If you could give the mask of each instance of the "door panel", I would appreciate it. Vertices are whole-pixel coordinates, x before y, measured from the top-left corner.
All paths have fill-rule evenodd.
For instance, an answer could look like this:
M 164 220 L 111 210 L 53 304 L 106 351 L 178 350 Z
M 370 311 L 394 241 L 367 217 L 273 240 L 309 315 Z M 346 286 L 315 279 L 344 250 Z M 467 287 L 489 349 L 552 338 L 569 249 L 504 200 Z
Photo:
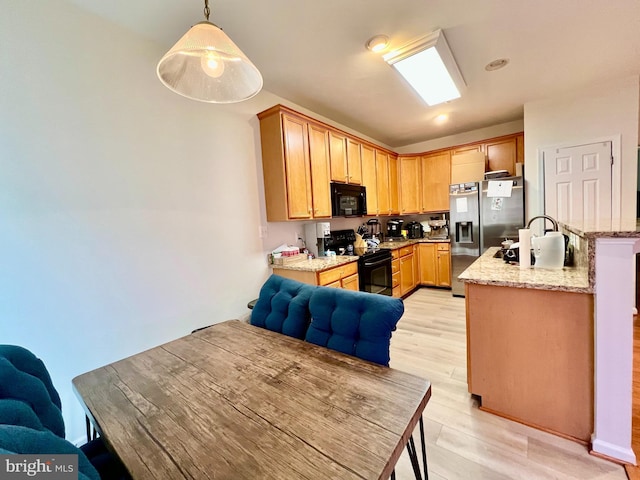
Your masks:
M 561 222 L 582 226 L 584 230 L 609 230 L 612 224 L 612 142 L 601 142 L 592 144 L 563 148 L 551 148 L 543 151 L 544 173 L 545 213 Z

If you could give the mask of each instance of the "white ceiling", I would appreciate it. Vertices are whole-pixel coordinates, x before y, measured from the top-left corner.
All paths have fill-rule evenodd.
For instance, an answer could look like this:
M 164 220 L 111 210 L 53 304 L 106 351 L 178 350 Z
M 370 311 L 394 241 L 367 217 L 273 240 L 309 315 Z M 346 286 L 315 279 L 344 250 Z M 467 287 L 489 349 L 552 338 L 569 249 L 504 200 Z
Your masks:
M 396 147 L 523 118 L 524 103 L 611 79 L 640 74 L 640 0 L 324 0 L 320 1 L 280 0 L 210 0 L 211 21 L 221 27 L 263 73 L 265 89 L 311 110 L 370 136 L 392 147 Z M 391 49 L 439 28 L 443 29 L 467 85 L 462 98 L 440 106 L 428 107 L 380 57 L 364 49 L 365 41 L 377 34 L 385 34 L 391 38 Z M 203 0 L 67 0 L 159 43 L 159 58 L 194 24 L 203 20 Z M 509 66 L 489 73 L 484 68 L 488 62 L 503 57 L 510 59 Z M 433 120 L 439 113 L 449 113 L 450 121 L 437 126 Z

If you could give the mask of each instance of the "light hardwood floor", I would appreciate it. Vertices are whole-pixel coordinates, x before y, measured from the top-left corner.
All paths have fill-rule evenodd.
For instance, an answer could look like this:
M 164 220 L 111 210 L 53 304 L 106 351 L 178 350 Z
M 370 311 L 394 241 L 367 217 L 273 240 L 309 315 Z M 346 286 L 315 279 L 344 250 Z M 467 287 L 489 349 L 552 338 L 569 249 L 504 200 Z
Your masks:
M 467 391 L 466 374 L 465 299 L 453 297 L 450 291 L 423 288 L 405 299 L 405 312 L 391 340 L 391 367 L 409 372 L 429 379 L 432 383 L 432 397 L 424 412 L 430 480 L 574 479 L 579 480 L 626 480 L 627 476 L 622 466 L 591 456 L 583 445 L 480 411 Z M 398 463 L 396 471 L 398 480 L 410 480 L 414 478 L 406 452 Z M 417 429 L 413 438 L 420 439 Z

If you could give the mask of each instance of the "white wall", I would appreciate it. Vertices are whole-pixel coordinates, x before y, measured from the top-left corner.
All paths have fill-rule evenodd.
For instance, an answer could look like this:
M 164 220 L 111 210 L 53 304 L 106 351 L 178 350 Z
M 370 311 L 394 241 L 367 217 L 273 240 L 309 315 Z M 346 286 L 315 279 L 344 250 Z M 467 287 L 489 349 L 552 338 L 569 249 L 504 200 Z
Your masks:
M 268 235 L 260 240 L 257 226 L 266 224 L 258 119 L 255 114 L 279 103 L 301 108 L 265 91 L 250 101 L 228 106 L 211 105 L 189 100 L 170 92 L 157 79 L 154 68 L 166 49 L 59 0 L 40 1 L 35 16 L 32 3 L 21 0 L 0 0 L 0 191 L 0 343 L 24 345 L 43 359 L 62 398 L 68 438 L 75 442 L 84 436 L 84 415 L 71 389 L 72 377 L 188 333 L 194 328 L 248 315 L 247 302 L 255 298 L 270 272 L 265 253 L 282 243 L 292 243 L 303 222 L 269 224 Z M 336 228 L 354 228 L 360 220 L 335 220 Z M 339 128 L 364 136 L 332 121 L 328 121 Z
M 62 397 L 68 439 L 82 438 L 85 418 L 70 387 L 73 376 L 188 333 L 194 328 L 248 314 L 247 302 L 255 297 L 269 271 L 257 229 L 264 203 L 258 192 L 259 132 L 256 113 L 281 100 L 265 92 L 249 102 L 233 106 L 215 106 L 187 100 L 169 91 L 156 79 L 155 66 L 164 49 L 60 1 L 39 2 L 35 15 L 33 1 L 0 0 L 0 181 L 0 342 L 26 346 L 44 360 Z
M 543 213 L 543 192 L 540 177 L 539 153 L 542 149 L 558 145 L 577 145 L 620 135 L 620 158 L 614 159 L 621 164 L 621 224 L 623 230 L 635 230 L 636 220 L 637 148 L 638 143 L 640 96 L 640 82 L 638 76 L 612 80 L 613 81 L 556 97 L 525 104 L 525 168 L 527 207 L 527 217 Z

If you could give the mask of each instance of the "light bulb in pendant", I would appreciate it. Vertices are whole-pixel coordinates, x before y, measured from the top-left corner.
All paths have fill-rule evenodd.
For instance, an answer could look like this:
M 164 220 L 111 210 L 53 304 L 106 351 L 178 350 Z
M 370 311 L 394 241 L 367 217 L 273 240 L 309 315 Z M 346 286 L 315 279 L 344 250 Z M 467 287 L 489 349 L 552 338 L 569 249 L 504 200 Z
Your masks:
M 216 52 L 210 51 L 202 57 L 201 62 L 201 66 L 204 72 L 210 77 L 215 78 L 219 78 L 224 72 L 225 68 L 224 63 L 220 57 Z

